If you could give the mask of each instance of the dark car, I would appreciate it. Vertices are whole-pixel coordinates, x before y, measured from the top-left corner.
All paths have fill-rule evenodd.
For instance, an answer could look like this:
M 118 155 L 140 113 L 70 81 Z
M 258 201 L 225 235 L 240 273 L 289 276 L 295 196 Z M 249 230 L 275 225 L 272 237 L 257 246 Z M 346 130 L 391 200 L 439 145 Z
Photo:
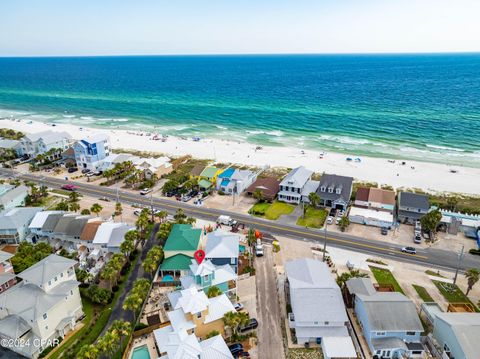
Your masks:
M 242 359 L 249 359 L 250 357 L 250 356 L 249 352 L 245 351 L 243 351 L 239 353 L 234 356 L 235 358 Z
M 228 346 L 229 349 L 233 356 L 239 353 L 243 352 L 243 345 L 240 343 L 236 343 Z
M 329 214 L 331 217 L 335 217 L 337 212 L 337 209 L 333 208 L 332 207 Z
M 388 233 L 388 228 L 386 227 L 382 227 L 381 230 L 381 234 L 383 235 L 387 235 Z
M 68 173 L 72 173 L 78 171 L 78 168 L 76 167 L 71 167 L 68 169 Z
M 82 171 L 82 174 L 85 174 L 91 172 L 90 169 L 82 169 L 81 173 Z
M 246 326 L 239 329 L 239 331 L 243 333 L 248 331 L 251 330 L 256 329 L 258 326 L 258 322 L 255 318 L 251 318 Z

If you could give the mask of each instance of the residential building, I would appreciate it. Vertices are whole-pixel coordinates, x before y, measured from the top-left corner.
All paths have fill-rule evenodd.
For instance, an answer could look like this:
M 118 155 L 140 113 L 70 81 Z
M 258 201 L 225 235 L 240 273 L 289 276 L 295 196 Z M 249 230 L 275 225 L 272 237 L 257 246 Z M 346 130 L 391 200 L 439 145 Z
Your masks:
M 320 205 L 327 207 L 330 207 L 341 210 L 346 210 L 351 198 L 353 182 L 353 178 L 351 177 L 342 176 L 330 174 L 323 174 L 320 180 L 320 184 L 317 190 L 317 194 L 320 196 Z
M 25 206 L 25 201 L 28 195 L 28 187 L 21 185 L 17 187 L 10 185 L 0 185 L 0 212 L 11 209 L 16 207 Z
M 80 236 L 84 227 L 93 218 L 88 215 L 81 215 L 73 213 L 66 213 L 58 221 L 52 232 L 48 237 L 48 240 L 51 246 L 56 249 L 62 247 L 71 251 L 75 251 L 80 243 Z
M 309 179 L 302 190 L 301 195 L 301 202 L 310 204 L 310 200 L 309 195 L 312 193 L 316 193 L 319 186 L 320 182 L 315 180 L 310 180 Z
M 139 157 L 124 153 L 111 153 L 103 159 L 100 168 L 103 172 L 104 171 L 111 169 L 115 167 L 115 165 L 130 161 L 132 164 L 136 161 L 140 160 L 140 158 Z
M 359 207 L 352 206 L 348 214 L 348 217 L 351 223 L 355 223 L 372 226 L 381 227 L 391 228 L 394 224 L 394 219 L 393 214 L 386 211 L 379 210 Z
M 237 275 L 230 265 L 226 264 L 221 266 L 214 265 L 211 260 L 204 259 L 200 264 L 194 259 L 191 260 L 189 273 L 180 278 L 182 288 L 187 289 L 194 286 L 198 290 L 202 290 L 206 293 L 208 293 L 209 288 L 214 287 L 218 288 L 230 298 L 236 298 L 236 285 Z
M 42 238 L 46 238 L 51 236 L 59 220 L 64 216 L 65 212 L 63 211 L 43 211 L 35 214 L 29 226 L 30 235 L 28 239 L 34 243 L 38 240 Z
M 75 156 L 76 162 L 78 167 L 82 169 L 99 170 L 102 164 L 102 162 L 110 153 L 110 144 L 109 137 L 105 134 L 97 134 L 85 138 L 81 140 L 74 143 L 73 147 L 75 152 Z
M 21 141 L 8 139 L 0 138 L 0 155 L 2 155 L 10 153 L 14 153 L 18 155 L 20 148 L 20 142 Z
M 195 334 L 189 333 L 184 329 L 176 330 L 170 325 L 153 331 L 157 348 L 159 354 L 159 358 L 170 359 L 234 359 L 225 341 L 221 335 L 217 335 L 208 339 L 200 341 Z
M 428 213 L 430 207 L 429 202 L 428 196 L 421 194 L 414 193 L 408 192 L 399 192 L 398 197 L 397 218 L 399 222 L 413 224 L 427 213 Z
M 219 266 L 227 264 L 231 266 L 237 274 L 238 269 L 239 246 L 240 240 L 240 236 L 234 233 L 222 231 L 223 230 L 216 230 L 207 234 L 205 249 L 205 258 L 211 260 L 213 264 Z
M 222 171 L 223 170 L 216 168 L 218 167 L 210 166 L 206 166 L 202 171 L 199 176 L 199 179 L 198 184 L 201 189 L 206 190 L 210 188 L 216 184 L 216 181 L 218 176 Z
M 310 179 L 313 174 L 313 171 L 309 170 L 302 166 L 301 166 L 294 169 L 280 182 L 278 195 L 277 196 L 278 200 L 281 201 L 298 204 L 302 198 L 302 193 L 305 186 Z
M 7 349 L 13 350 L 28 358 L 38 358 L 40 353 L 54 340 L 59 337 L 63 337 L 74 329 L 76 323 L 83 315 L 82 304 L 74 268 L 76 262 L 72 260 L 52 254 L 17 275 L 23 280 L 10 289 L 0 294 L 0 338 L 12 341 L 23 340 L 31 345 L 19 346 L 7 346 Z
M 146 180 L 150 180 L 154 178 L 160 179 L 164 175 L 169 173 L 174 169 L 170 161 L 170 158 L 166 157 L 159 157 L 157 158 L 139 158 L 134 161 L 135 168 L 143 172 L 144 177 Z
M 393 214 L 395 207 L 395 191 L 387 190 L 379 188 L 373 188 L 361 187 L 357 189 L 355 200 L 354 203 L 355 206 L 370 209 L 385 211 Z
M 29 226 L 36 213 L 44 209 L 40 207 L 17 207 L 12 209 L 5 211 L 0 214 L 0 243 L 4 243 L 17 244 L 26 239 L 26 238 L 29 233 Z
M 92 242 L 93 248 L 101 248 L 103 252 L 118 253 L 120 252 L 120 244 L 124 241 L 125 235 L 128 231 L 136 229 L 135 228 L 125 223 L 111 222 L 104 222 L 96 229 L 94 238 Z M 92 231 L 94 230 L 92 227 Z
M 371 290 L 366 294 L 361 294 L 353 290 L 355 297 L 355 314 L 362 327 L 363 333 L 372 354 L 386 359 L 391 358 L 398 358 L 402 355 L 413 356 L 422 356 L 424 349 L 420 342 L 420 336 L 424 329 L 417 313 L 416 308 L 414 303 L 404 295 L 398 292 L 372 292 Z
M 42 154 L 43 155 L 52 150 L 56 150 L 51 159 L 60 158 L 62 152 L 66 150 L 70 146 L 71 140 L 71 136 L 66 132 L 56 132 L 49 130 L 32 134 L 26 134 L 24 137 L 20 139 L 20 146 L 18 150 L 19 155 L 27 155 L 30 157 L 35 157 Z
M 446 313 L 439 313 L 435 315 L 434 323 L 433 336 L 437 344 L 444 359 L 475 359 L 479 358 L 480 348 L 480 313 L 461 313 L 450 312 Z
M 350 337 L 324 337 L 321 342 L 322 352 L 324 359 L 355 359 L 359 358 L 356 351 L 352 341 Z
M 289 328 L 294 329 L 298 344 L 302 344 L 311 342 L 320 344 L 325 337 L 342 337 L 349 338 L 349 332 L 348 328 L 349 322 L 340 289 L 331 274 L 326 264 L 314 259 L 305 258 L 286 262 L 285 269 L 287 279 L 285 283 L 285 291 L 287 298 L 287 303 L 292 307 L 292 313 L 288 313 Z
M 239 194 L 245 191 L 257 178 L 257 174 L 249 170 L 244 170 L 229 168 L 219 174 L 216 180 L 216 189 L 225 193 L 226 194 Z
M 202 230 L 198 228 L 194 228 L 188 224 L 174 224 L 164 246 L 164 259 L 160 267 L 160 269 L 162 274 L 168 272 L 175 274 L 186 275 L 190 268 L 191 261 L 194 257 L 194 253 L 200 248 L 202 232 Z
M 279 191 L 280 186 L 280 182 L 277 178 L 271 177 L 262 177 L 264 178 L 259 178 L 252 184 L 248 187 L 247 192 L 248 195 L 252 196 L 257 190 L 261 192 L 264 200 L 269 201 L 273 201 L 277 195 Z
M 471 214 L 449 211 L 450 210 L 439 209 L 442 216 L 440 223 L 446 225 L 448 233 L 451 234 L 456 235 L 459 231 L 464 232 L 467 236 L 475 238 L 475 233 L 480 226 L 480 215 L 475 214 Z M 438 209 L 436 206 L 432 206 L 430 210 Z
M 167 313 L 169 319 L 174 332 L 183 329 L 189 333 L 193 333 L 200 338 L 204 338 L 213 331 L 217 331 L 223 335 L 224 333 L 224 327 L 223 318 L 226 313 L 235 311 L 233 305 L 226 295 L 222 294 L 216 297 L 208 298 L 203 290 L 197 290 L 194 286 L 187 289 L 171 292 L 167 295 L 174 310 Z
M 4 251 L 0 251 L 0 293 L 2 293 L 13 286 L 16 282 L 16 278 L 13 267 L 10 260 L 13 256 L 13 254 Z
M 201 164 L 198 164 L 194 166 L 190 172 L 191 179 L 192 178 L 198 178 L 201 174 L 205 168 L 205 166 Z

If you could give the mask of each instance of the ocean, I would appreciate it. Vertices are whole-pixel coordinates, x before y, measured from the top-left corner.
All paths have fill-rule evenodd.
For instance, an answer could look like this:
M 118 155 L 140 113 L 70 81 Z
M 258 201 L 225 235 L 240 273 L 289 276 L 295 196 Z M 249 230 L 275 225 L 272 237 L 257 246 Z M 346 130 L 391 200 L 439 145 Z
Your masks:
M 480 167 L 480 54 L 421 54 L 417 55 L 323 55 L 163 56 L 42 58 L 0 58 L 0 118 L 17 118 L 47 122 L 148 131 L 185 137 L 195 136 L 253 143 L 260 145 L 285 146 L 343 153 L 356 156 L 364 155 L 387 158 L 402 158 L 476 167 Z

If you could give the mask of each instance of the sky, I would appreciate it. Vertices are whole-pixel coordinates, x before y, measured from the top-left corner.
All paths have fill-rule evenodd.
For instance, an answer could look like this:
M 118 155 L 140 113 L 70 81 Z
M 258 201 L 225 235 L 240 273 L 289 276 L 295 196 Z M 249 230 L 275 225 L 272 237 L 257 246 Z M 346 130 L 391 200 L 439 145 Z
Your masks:
M 480 52 L 480 0 L 474 0 L 40 0 L 0 0 L 0 56 L 45 56 L 124 55 L 280 53 L 388 53 L 411 52 Z

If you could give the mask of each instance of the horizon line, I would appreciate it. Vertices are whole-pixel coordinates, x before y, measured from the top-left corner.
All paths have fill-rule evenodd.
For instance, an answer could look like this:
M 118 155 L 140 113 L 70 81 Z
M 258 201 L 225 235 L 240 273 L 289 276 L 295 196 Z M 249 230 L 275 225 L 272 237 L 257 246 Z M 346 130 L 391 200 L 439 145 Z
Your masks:
M 450 54 L 457 55 L 480 54 L 480 50 L 475 51 L 446 51 L 408 52 L 316 52 L 294 53 L 213 53 L 200 53 L 196 54 L 190 53 L 179 53 L 157 54 L 100 54 L 84 55 L 80 54 L 76 55 L 0 55 L 0 58 L 82 58 L 105 57 L 180 57 L 190 57 L 229 56 L 350 56 L 354 55 L 359 56 L 379 55 L 383 56 L 394 55 L 448 55 Z

